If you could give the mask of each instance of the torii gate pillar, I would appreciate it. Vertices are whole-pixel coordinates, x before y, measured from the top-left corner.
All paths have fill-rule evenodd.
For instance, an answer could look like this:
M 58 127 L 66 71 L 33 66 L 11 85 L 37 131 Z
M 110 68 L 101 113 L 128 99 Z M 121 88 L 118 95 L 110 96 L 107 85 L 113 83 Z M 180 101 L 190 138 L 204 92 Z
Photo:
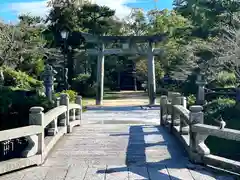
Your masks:
M 154 54 L 152 44 L 153 43 L 149 41 L 148 52 L 148 64 L 147 62 L 148 66 L 148 91 L 149 101 L 149 105 L 154 105 L 156 102 L 156 90 L 155 73 L 155 69 Z
M 100 44 L 98 55 L 97 64 L 97 81 L 96 98 L 96 105 L 102 105 L 103 100 L 104 86 L 104 57 L 105 59 L 104 54 L 104 43 Z

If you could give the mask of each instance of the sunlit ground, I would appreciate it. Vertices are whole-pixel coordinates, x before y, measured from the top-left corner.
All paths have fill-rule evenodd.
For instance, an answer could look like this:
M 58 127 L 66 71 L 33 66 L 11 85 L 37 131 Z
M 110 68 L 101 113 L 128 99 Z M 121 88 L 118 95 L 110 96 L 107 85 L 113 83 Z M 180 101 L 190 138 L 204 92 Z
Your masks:
M 122 91 L 120 92 L 108 92 L 104 94 L 103 103 L 104 106 L 121 106 L 142 105 L 148 105 L 148 97 L 146 92 L 140 91 L 134 92 L 136 91 Z M 83 100 L 84 106 L 88 106 L 95 105 L 95 99 L 93 98 L 83 98 Z M 160 101 L 160 97 L 158 95 L 157 98 L 156 102 L 158 105 Z

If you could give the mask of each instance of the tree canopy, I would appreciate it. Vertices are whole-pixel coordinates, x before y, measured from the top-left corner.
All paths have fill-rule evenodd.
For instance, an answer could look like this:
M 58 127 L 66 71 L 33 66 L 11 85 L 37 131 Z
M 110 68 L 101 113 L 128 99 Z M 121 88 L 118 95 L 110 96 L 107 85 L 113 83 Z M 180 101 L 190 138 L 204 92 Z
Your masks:
M 174 10 L 151 10 L 147 12 L 137 8 L 132 10 L 132 13 L 127 17 L 121 20 L 116 17 L 115 11 L 105 6 L 100 6 L 96 4 L 85 4 L 80 6 L 74 1 L 66 1 L 62 4 L 60 0 L 56 0 L 49 3 L 50 11 L 46 19 L 38 17 L 33 17 L 27 14 L 19 15 L 19 21 L 16 25 L 0 23 L 0 61 L 1 65 L 8 65 L 20 70 L 30 73 L 37 77 L 47 59 L 55 59 L 55 63 L 61 62 L 63 58 L 63 54 L 67 54 L 68 63 L 67 67 L 73 69 L 69 71 L 70 80 L 80 73 L 87 73 L 91 74 L 91 84 L 94 84 L 96 73 L 96 57 L 92 56 L 86 56 L 83 50 L 94 46 L 83 41 L 78 32 L 85 32 L 97 35 L 127 35 L 131 36 L 144 35 L 167 34 L 167 40 L 156 44 L 156 47 L 163 49 L 163 53 L 156 57 L 156 66 L 157 80 L 161 80 L 164 74 L 168 74 L 174 78 L 186 79 L 199 68 L 210 79 L 214 79 L 214 72 L 218 72 L 229 67 L 228 70 L 238 74 L 238 36 L 240 2 L 232 0 L 216 0 L 208 1 L 186 0 L 174 0 Z M 146 57 L 137 56 L 135 57 L 122 56 L 118 57 L 114 56 L 108 56 L 105 61 L 108 77 L 116 81 L 115 72 L 124 71 L 131 64 L 136 64 L 138 77 L 142 81 L 146 80 L 146 72 L 147 68 Z M 61 36 L 61 30 L 68 30 L 69 34 L 67 41 L 68 49 L 65 48 L 64 41 Z M 117 41 L 107 45 L 109 47 L 121 47 Z M 228 58 L 228 62 L 222 60 Z

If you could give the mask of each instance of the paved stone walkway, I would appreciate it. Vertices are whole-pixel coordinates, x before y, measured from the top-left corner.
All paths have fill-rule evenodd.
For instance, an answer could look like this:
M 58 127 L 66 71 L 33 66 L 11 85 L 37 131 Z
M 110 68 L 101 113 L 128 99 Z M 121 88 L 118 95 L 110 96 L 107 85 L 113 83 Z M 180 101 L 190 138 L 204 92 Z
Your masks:
M 188 158 L 181 145 L 167 130 L 153 123 L 159 117 L 159 109 L 145 110 L 136 107 L 108 108 L 92 108 L 84 114 L 83 118 L 86 122 L 80 127 L 76 127 L 73 133 L 65 135 L 56 145 L 44 164 L 44 165 L 23 170 L 0 177 L 0 180 L 171 180 L 210 180 L 217 179 L 228 180 L 227 176 L 221 177 L 211 170 L 198 166 L 194 166 L 194 169 L 190 169 Z M 116 123 L 110 124 L 111 121 Z M 105 118 L 109 118 L 106 122 Z M 121 121 L 118 121 L 119 117 Z
M 88 107 L 88 112 L 83 114 L 84 123 L 94 123 L 115 124 L 119 124 L 125 123 L 123 124 L 130 123 L 141 123 L 154 124 L 158 125 L 160 120 L 159 121 L 160 115 L 160 108 L 158 107 L 138 106 L 128 106 L 102 107 L 97 107 L 91 106 L 93 107 Z

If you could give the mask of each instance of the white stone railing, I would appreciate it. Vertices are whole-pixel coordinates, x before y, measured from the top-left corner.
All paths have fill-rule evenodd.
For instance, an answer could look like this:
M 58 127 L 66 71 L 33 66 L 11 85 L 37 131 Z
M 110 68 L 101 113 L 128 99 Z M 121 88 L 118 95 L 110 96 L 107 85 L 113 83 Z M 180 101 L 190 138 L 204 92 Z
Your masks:
M 67 133 L 71 133 L 74 126 L 78 126 L 81 125 L 82 115 L 82 100 L 81 96 L 77 96 L 75 103 L 69 103 L 69 98 L 67 94 L 61 94 L 61 97 L 57 99 L 56 103 L 56 107 L 52 109 L 45 113 L 43 111 L 45 110 L 41 107 L 33 107 L 30 109 L 29 120 L 29 126 L 18 128 L 8 130 L 0 131 L 0 141 L 4 141 L 18 138 L 22 137 L 26 137 L 28 141 L 28 145 L 21 154 L 21 157 L 19 158 L 10 159 L 5 161 L 1 161 L 0 166 L 0 174 L 12 171 L 26 167 L 34 165 L 40 165 L 43 163 L 50 151 L 62 136 Z
M 190 111 L 186 107 L 186 98 L 181 96 L 178 92 L 169 94 L 170 98 L 167 96 L 161 96 L 160 104 L 161 106 L 160 125 L 167 127 L 169 131 L 175 135 L 183 144 L 192 162 L 201 164 L 208 165 L 227 170 L 232 172 L 239 173 L 240 171 L 240 162 L 239 162 L 222 157 L 213 155 L 210 151 L 205 142 L 208 136 L 213 136 L 225 139 L 231 140 L 240 141 L 240 131 L 226 128 L 220 129 L 222 128 L 210 125 L 204 124 L 204 115 L 202 111 L 204 107 L 196 105 L 190 107 Z M 171 98 L 171 102 L 167 100 Z

